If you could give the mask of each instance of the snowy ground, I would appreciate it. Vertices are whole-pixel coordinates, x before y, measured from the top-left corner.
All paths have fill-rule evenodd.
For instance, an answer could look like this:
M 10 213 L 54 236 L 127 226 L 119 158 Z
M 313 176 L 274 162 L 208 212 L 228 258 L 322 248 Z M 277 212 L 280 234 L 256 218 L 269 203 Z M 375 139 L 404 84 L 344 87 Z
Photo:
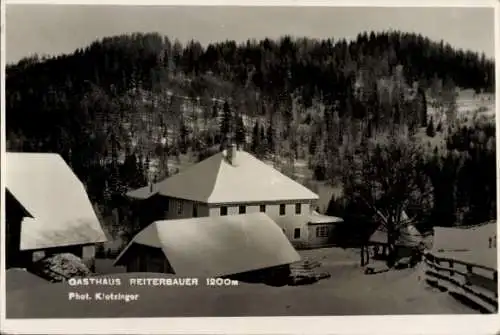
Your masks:
M 158 274 L 116 274 L 111 277 L 122 279 L 122 285 L 118 287 L 71 287 L 65 284 L 52 284 L 10 291 L 7 295 L 7 317 L 58 318 L 83 317 L 148 317 L 193 316 L 294 316 L 321 315 L 373 315 L 396 314 L 467 314 L 476 312 L 459 303 L 446 294 L 428 289 L 418 277 L 422 274 L 418 269 L 394 271 L 373 275 L 365 275 L 362 269 L 358 267 L 358 255 L 353 251 L 334 248 L 301 251 L 302 256 L 322 262 L 322 271 L 330 271 L 331 278 L 309 285 L 299 286 L 272 287 L 259 284 L 240 283 L 237 287 L 207 287 L 201 278 L 199 287 L 170 287 L 128 286 L 128 279 L 140 276 L 156 277 L 167 276 Z M 88 293 L 93 297 L 95 292 L 108 292 L 138 294 L 138 300 L 132 302 L 96 301 L 68 301 L 68 293 L 73 292 Z M 47 301 L 51 304 L 39 304 L 38 301 Z

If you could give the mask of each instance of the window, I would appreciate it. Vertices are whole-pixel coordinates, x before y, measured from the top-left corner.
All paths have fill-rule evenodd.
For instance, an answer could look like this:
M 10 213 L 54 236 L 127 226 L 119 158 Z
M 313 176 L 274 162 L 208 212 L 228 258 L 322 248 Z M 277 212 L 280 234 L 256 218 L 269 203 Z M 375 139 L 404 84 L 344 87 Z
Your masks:
M 222 216 L 226 216 L 228 212 L 228 210 L 226 206 L 222 206 L 221 208 L 220 206 L 220 215 Z
M 246 212 L 246 206 L 242 205 L 240 205 L 239 208 L 239 214 L 245 214 Z
M 266 205 L 260 205 L 260 212 L 265 213 L 266 211 Z
M 165 212 L 167 213 L 169 212 L 169 208 L 170 200 L 167 199 L 166 201 L 165 208 Z
M 300 238 L 300 228 L 295 228 L 294 231 L 294 239 L 296 239 Z
M 177 206 L 177 214 L 180 215 L 183 213 L 183 203 L 182 201 L 178 201 Z
M 301 205 L 302 204 L 299 203 L 295 204 L 295 214 L 301 214 Z
M 326 226 L 320 226 L 316 228 L 316 237 L 328 237 L 328 227 Z
M 193 216 L 194 218 L 198 217 L 198 206 L 195 202 L 193 205 L 192 217 Z
M 284 215 L 286 214 L 286 206 L 285 204 L 281 204 L 280 207 L 279 211 L 279 215 L 283 216 Z

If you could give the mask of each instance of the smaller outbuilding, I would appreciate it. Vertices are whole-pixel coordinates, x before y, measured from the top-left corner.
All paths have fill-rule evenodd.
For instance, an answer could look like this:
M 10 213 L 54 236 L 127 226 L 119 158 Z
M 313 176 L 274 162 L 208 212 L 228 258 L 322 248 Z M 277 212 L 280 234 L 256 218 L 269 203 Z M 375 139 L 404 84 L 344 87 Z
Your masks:
M 92 263 L 95 256 L 95 247 L 97 243 L 105 242 L 107 239 L 100 222 L 89 199 L 84 186 L 60 155 L 51 153 L 16 153 L 8 152 L 6 156 L 6 198 L 5 202 L 6 240 L 6 267 L 29 268 L 32 264 L 40 259 L 58 254 L 70 253 L 83 259 L 88 263 Z
M 418 249 L 422 247 L 423 238 L 420 232 L 416 229 L 414 225 L 410 223 L 406 223 L 399 232 L 397 240 L 395 241 L 396 255 L 396 259 L 399 259 L 413 256 Z M 387 228 L 382 224 L 370 237 L 368 242 L 372 250 L 373 259 L 387 259 L 389 249 Z
M 331 246 L 333 244 L 335 235 L 336 229 L 337 224 L 344 222 L 342 218 L 323 215 L 313 210 L 309 218 L 308 225 L 308 247 L 312 248 L 321 247 Z
M 125 265 L 128 272 L 146 272 L 169 273 L 179 276 L 200 277 L 234 277 L 251 281 L 263 281 L 278 274 L 288 276 L 290 264 L 300 261 L 300 256 L 290 243 L 280 227 L 264 213 L 250 213 L 252 214 L 204 217 L 185 219 L 156 221 L 138 233 L 116 259 L 115 265 Z

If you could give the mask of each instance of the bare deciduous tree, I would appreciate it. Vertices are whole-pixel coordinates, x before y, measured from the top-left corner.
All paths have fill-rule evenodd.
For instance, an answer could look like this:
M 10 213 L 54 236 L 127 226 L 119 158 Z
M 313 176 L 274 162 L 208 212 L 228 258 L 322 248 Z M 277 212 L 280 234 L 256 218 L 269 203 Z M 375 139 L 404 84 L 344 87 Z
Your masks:
M 363 145 L 347 158 L 350 169 L 345 169 L 343 174 L 345 194 L 349 202 L 357 203 L 362 208 L 366 208 L 369 217 L 372 217 L 374 222 L 380 222 L 382 228 L 387 231 L 389 254 L 389 260 L 394 257 L 395 245 L 407 221 L 402 219 L 404 210 L 418 217 L 420 213 L 432 206 L 432 192 L 430 180 L 423 172 L 423 156 L 420 148 L 412 141 L 403 137 L 395 138 L 388 137 L 377 144 L 370 142 Z

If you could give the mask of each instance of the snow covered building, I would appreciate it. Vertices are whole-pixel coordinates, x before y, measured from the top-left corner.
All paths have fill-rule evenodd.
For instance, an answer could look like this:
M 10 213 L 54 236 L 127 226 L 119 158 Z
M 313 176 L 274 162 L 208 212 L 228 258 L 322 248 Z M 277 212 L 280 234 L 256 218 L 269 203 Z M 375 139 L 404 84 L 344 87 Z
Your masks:
M 215 217 L 256 213 L 264 213 L 278 225 L 294 246 L 307 247 L 328 244 L 329 236 L 333 232 L 332 225 L 342 219 L 320 215 L 313 210 L 318 195 L 250 154 L 232 146 L 227 149 L 217 153 L 177 174 L 160 182 L 129 192 L 127 196 L 140 202 L 147 202 L 154 205 L 146 206 L 147 220 L 142 226 L 157 220 L 173 220 L 202 217 Z
M 289 265 L 300 260 L 300 256 L 282 233 L 278 226 L 264 213 L 253 213 L 240 215 L 218 216 L 157 221 L 152 223 L 137 234 L 116 259 L 115 265 L 125 265 L 128 272 L 146 272 L 167 273 L 189 277 L 220 277 L 235 276 L 240 279 L 252 278 L 258 281 L 260 277 L 273 278 L 272 273 L 284 274 L 280 278 L 287 278 L 289 274 Z
M 6 153 L 6 160 L 6 267 L 27 267 L 38 259 L 55 254 L 66 253 L 71 253 L 85 260 L 91 261 L 95 255 L 95 243 L 106 242 L 106 237 L 82 183 L 65 162 L 59 154 L 43 153 Z

